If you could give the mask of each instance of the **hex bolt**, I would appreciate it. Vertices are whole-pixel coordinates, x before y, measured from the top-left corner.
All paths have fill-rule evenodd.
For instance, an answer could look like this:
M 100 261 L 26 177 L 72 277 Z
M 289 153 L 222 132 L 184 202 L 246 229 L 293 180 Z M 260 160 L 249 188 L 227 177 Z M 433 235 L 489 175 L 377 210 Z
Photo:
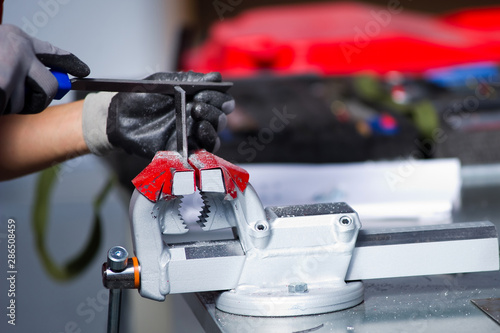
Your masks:
M 288 285 L 288 292 L 291 293 L 304 293 L 308 292 L 308 287 L 307 283 L 302 283 L 293 283 Z
M 339 223 L 343 226 L 349 226 L 353 222 L 351 217 L 347 216 L 342 216 L 341 218 L 340 216 Z
M 127 266 L 128 260 L 128 253 L 126 249 L 124 247 L 120 246 L 113 246 L 108 252 L 107 264 L 110 269 L 115 272 L 119 272 L 124 270 Z

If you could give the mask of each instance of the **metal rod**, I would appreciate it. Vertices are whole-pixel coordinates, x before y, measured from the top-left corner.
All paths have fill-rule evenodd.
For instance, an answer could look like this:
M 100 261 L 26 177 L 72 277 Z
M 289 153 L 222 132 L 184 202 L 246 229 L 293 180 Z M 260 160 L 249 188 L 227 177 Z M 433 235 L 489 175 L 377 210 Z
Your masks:
M 179 86 L 174 87 L 175 92 L 174 96 L 175 100 L 176 120 L 176 130 L 177 150 L 183 158 L 185 162 L 187 162 L 188 152 L 187 138 L 186 111 L 186 93 L 184 89 Z
M 122 289 L 110 289 L 109 298 L 108 308 L 108 312 L 107 333 L 119 333 L 120 316 L 121 308 L 121 303 Z
M 122 290 L 118 288 L 110 288 L 108 307 L 108 314 L 107 333 L 118 333 L 119 331 L 120 318 L 121 302 Z M 113 246 L 108 252 L 107 258 L 107 262 L 106 266 L 113 272 L 121 272 L 125 270 L 127 266 L 128 260 L 128 252 L 124 247 L 120 246 Z

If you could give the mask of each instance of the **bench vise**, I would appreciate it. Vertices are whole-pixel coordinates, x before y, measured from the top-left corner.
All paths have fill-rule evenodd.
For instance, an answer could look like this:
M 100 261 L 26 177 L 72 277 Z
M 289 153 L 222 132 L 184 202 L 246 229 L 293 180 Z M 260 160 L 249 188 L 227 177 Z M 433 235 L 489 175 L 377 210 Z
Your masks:
M 257 194 L 248 181 L 250 177 L 245 170 L 203 150 L 190 154 L 187 160 L 177 152 L 158 152 L 151 164 L 132 181 L 136 187 L 130 203 L 130 215 L 134 250 L 137 258 L 140 280 L 139 284 L 123 283 L 128 279 L 104 266 L 104 282 L 111 288 L 119 288 L 119 283 L 137 288 L 143 297 L 161 301 L 169 294 L 214 291 L 221 291 L 216 300 L 216 308 L 234 314 L 256 316 L 291 316 L 317 314 L 345 309 L 363 302 L 363 284 L 359 280 L 394 277 L 499 270 L 498 239 L 496 229 L 490 222 L 460 223 L 434 226 L 364 230 L 356 212 L 345 203 L 327 203 L 273 207 L 264 208 Z M 204 203 L 198 223 L 205 232 L 233 227 L 234 237 L 230 239 L 174 243 L 167 242 L 170 236 L 189 232 L 179 210 L 183 196 L 195 193 L 197 187 Z

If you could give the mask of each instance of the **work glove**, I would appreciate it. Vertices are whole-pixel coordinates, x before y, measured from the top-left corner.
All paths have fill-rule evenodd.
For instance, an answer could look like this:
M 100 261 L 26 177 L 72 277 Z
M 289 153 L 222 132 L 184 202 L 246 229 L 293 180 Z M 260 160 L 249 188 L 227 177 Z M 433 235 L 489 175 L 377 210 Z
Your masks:
M 157 151 L 166 150 L 176 150 L 175 106 L 174 97 L 156 93 L 110 93 L 102 92 L 87 96 L 84 102 L 83 113 L 83 130 L 84 138 L 90 151 L 97 155 L 101 155 L 116 147 L 121 147 L 128 153 L 152 159 Z M 220 145 L 220 140 L 217 133 L 225 127 L 227 120 L 226 116 L 234 109 L 234 99 L 228 94 L 211 90 L 204 90 L 192 96 L 186 96 L 186 117 L 188 140 L 188 148 L 191 150 L 203 148 L 211 152 L 216 151 Z M 215 72 L 204 74 L 192 72 L 179 72 L 177 73 L 157 73 L 145 78 L 149 80 L 159 80 L 193 82 L 221 82 L 221 75 Z
M 58 83 L 47 67 L 79 77 L 86 77 L 90 72 L 89 67 L 74 55 L 56 47 L 47 42 L 41 41 L 28 35 L 16 26 L 8 25 L 0 25 L 0 114 L 11 113 L 38 113 L 45 109 L 53 99 L 58 89 Z

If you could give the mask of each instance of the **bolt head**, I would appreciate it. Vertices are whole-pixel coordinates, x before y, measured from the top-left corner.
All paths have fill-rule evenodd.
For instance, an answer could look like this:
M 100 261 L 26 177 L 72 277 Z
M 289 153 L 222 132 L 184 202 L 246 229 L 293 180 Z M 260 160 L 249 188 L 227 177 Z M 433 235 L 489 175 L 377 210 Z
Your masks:
M 255 230 L 260 232 L 267 231 L 269 227 L 268 223 L 264 221 L 259 221 L 254 225 Z
M 352 218 L 349 216 L 342 216 L 341 218 L 340 216 L 339 223 L 343 226 L 348 226 L 352 224 L 353 222 Z
M 308 292 L 308 288 L 307 283 L 292 283 L 288 285 L 288 292 L 291 293 L 304 293 Z
M 107 263 L 109 268 L 113 271 L 118 272 L 123 270 L 127 267 L 128 257 L 128 253 L 126 249 L 124 247 L 120 246 L 113 246 L 108 252 L 108 258 Z

